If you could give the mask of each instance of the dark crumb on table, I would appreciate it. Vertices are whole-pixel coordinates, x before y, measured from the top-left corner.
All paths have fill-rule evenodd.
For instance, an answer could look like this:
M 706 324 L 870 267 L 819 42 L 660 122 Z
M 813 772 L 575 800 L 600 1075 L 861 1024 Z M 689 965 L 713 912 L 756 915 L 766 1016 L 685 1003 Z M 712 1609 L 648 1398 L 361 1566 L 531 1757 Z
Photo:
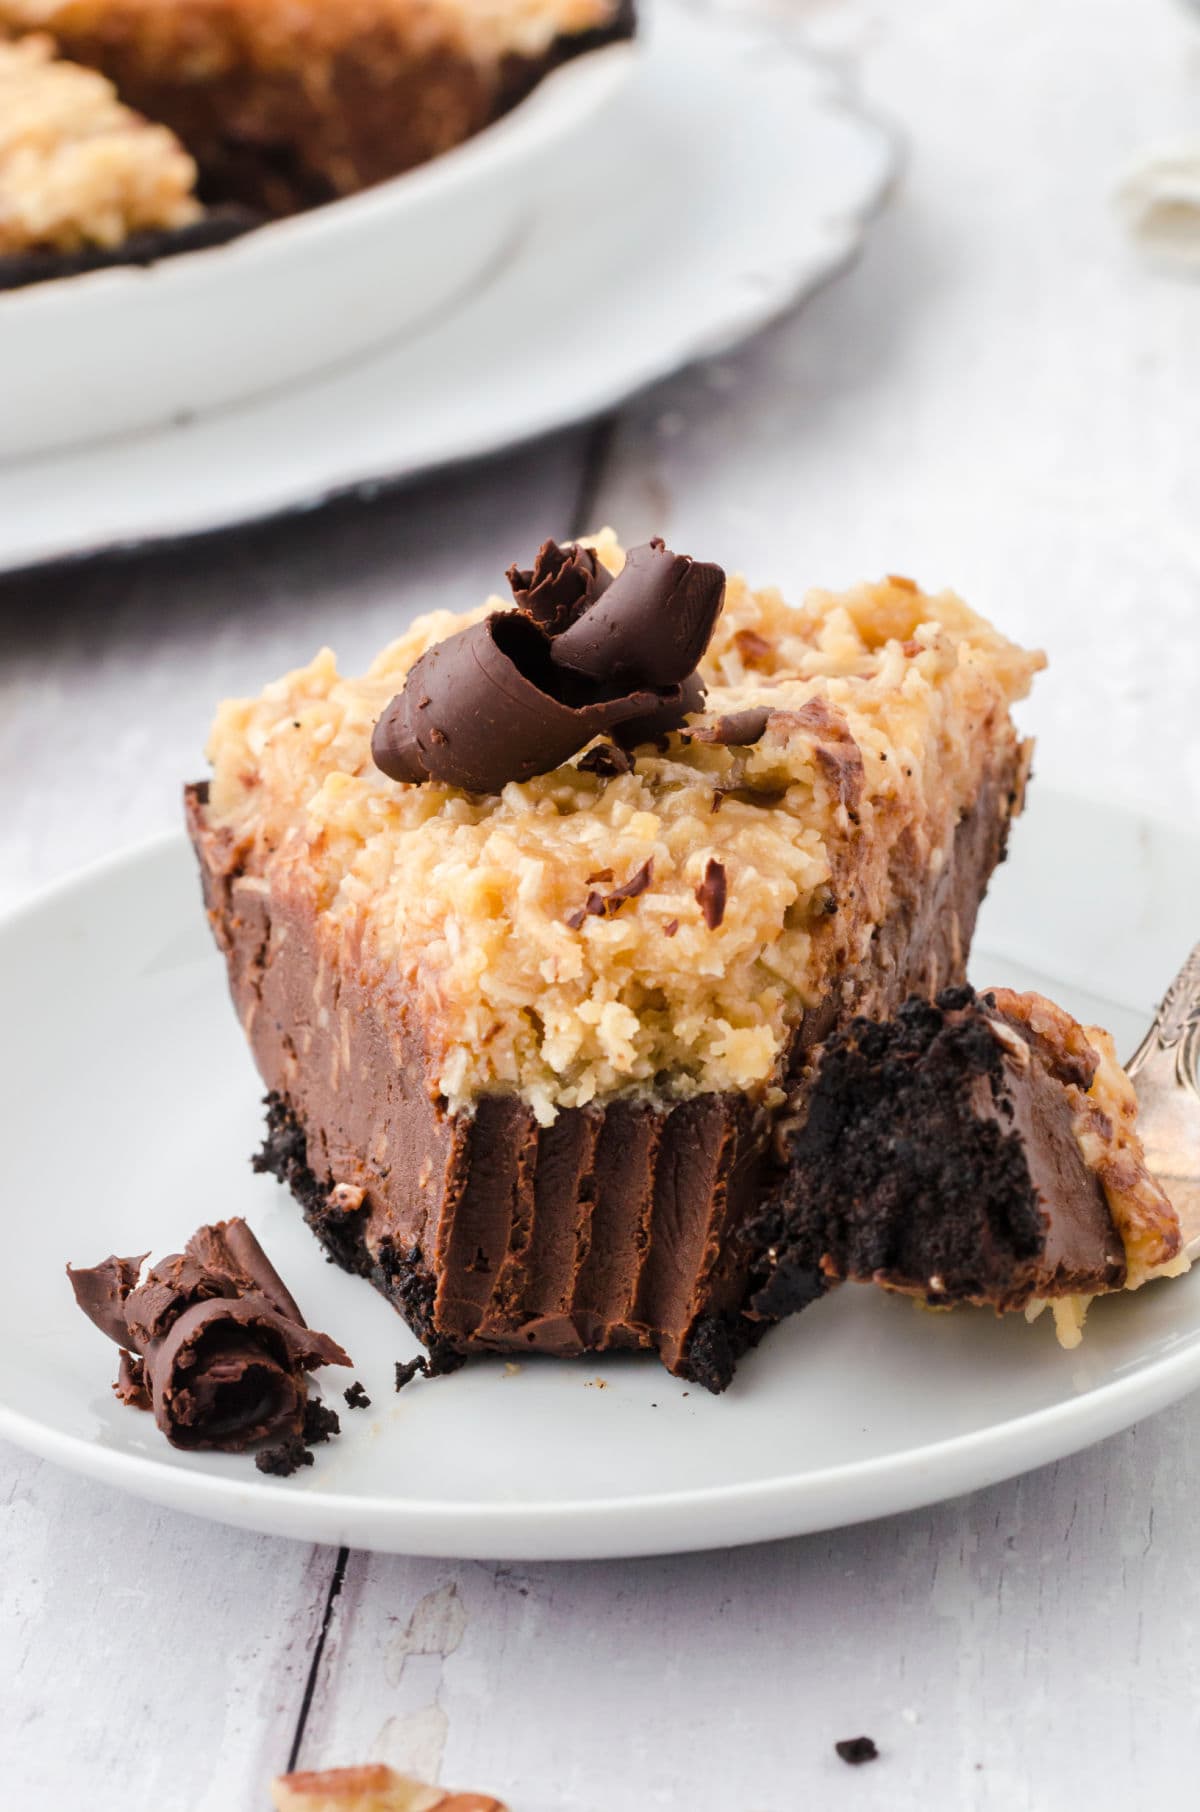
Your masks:
M 873 1740 L 865 1735 L 849 1739 L 842 1740 L 835 1743 L 836 1752 L 843 1761 L 851 1765 L 859 1765 L 878 1759 L 879 1752 Z
M 361 1383 L 356 1380 L 342 1393 L 349 1408 L 364 1409 L 370 1406 L 371 1400 Z
M 310 1445 L 323 1443 L 340 1433 L 340 1421 L 337 1413 L 316 1399 L 310 1399 L 306 1405 L 304 1422 L 303 1441 Z
M 281 1477 L 289 1477 L 302 1467 L 314 1464 L 314 1456 L 307 1448 L 302 1437 L 295 1435 L 280 1443 L 257 1453 L 255 1457 L 256 1468 L 265 1474 Z
M 430 1375 L 429 1363 L 426 1357 L 421 1355 L 408 1362 L 395 1362 L 395 1388 L 398 1393 L 418 1375 Z

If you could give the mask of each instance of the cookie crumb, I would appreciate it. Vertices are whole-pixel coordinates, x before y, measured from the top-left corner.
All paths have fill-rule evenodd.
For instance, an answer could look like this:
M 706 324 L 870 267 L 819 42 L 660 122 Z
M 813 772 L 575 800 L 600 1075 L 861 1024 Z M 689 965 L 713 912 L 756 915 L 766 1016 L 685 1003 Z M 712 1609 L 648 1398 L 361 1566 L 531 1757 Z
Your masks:
M 280 1443 L 258 1452 L 255 1457 L 255 1466 L 265 1474 L 281 1477 L 289 1477 L 301 1468 L 314 1463 L 314 1457 L 298 1434 Z
M 425 1356 L 421 1355 L 408 1362 L 395 1362 L 395 1389 L 398 1393 L 418 1375 L 429 1375 L 429 1363 Z
M 873 1740 L 865 1735 L 849 1739 L 845 1739 L 835 1743 L 835 1749 L 840 1758 L 848 1764 L 856 1766 L 878 1759 L 879 1752 Z
M 340 1421 L 337 1413 L 316 1399 L 309 1399 L 305 1411 L 303 1439 L 309 1445 L 321 1444 L 340 1434 Z

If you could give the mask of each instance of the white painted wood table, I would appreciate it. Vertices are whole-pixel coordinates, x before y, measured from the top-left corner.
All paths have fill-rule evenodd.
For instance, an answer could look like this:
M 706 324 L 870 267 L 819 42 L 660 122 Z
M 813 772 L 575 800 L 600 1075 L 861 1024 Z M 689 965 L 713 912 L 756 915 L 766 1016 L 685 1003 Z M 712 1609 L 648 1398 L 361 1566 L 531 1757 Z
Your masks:
M 0 891 L 7 902 L 101 852 L 175 821 L 180 780 L 197 772 L 209 713 L 219 695 L 250 690 L 329 639 L 352 668 L 420 607 L 472 603 L 544 535 L 610 520 L 631 540 L 661 530 L 677 545 L 791 589 L 896 569 L 957 587 L 1016 636 L 1048 645 L 1054 663 L 1034 707 L 1041 781 L 1125 797 L 1194 821 L 1200 796 L 1200 290 L 1140 264 L 1108 205 L 1123 164 L 1151 139 L 1200 124 L 1200 32 L 1169 0 L 774 1 L 906 133 L 910 156 L 862 261 L 803 311 L 737 354 L 685 375 L 607 421 L 398 495 L 190 547 L 0 584 Z M 929 1512 L 768 1548 L 620 1565 L 519 1566 L 413 1562 L 271 1542 L 155 1510 L 5 1449 L 1 1456 L 0 1805 L 176 1812 L 257 1812 L 274 1771 L 378 1758 L 506 1795 L 521 1812 L 775 1812 L 787 1808 L 1193 1808 L 1200 1800 L 1200 1398 L 1073 1460 Z M 833 1741 L 863 1731 L 877 1739 L 884 1759 L 857 1771 L 836 1760 Z

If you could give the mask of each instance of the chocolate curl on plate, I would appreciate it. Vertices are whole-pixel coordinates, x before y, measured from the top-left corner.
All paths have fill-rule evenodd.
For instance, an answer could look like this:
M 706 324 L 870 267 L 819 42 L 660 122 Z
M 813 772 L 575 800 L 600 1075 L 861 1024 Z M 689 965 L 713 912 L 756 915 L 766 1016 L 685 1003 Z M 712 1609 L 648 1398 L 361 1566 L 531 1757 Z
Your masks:
M 113 1255 L 94 1268 L 66 1268 L 78 1305 L 100 1330 L 123 1348 L 130 1343 L 125 1316 L 125 1303 L 130 1293 L 136 1288 L 142 1267 L 150 1254 L 146 1253 L 139 1256 L 121 1258 Z
M 194 1450 L 209 1448 L 239 1451 L 261 1439 L 299 1436 L 304 1428 L 308 1372 L 322 1364 L 352 1363 L 338 1343 L 306 1326 L 296 1304 L 244 1221 L 234 1220 L 198 1230 L 185 1253 L 169 1255 L 137 1283 L 142 1260 L 111 1257 L 93 1269 L 67 1269 L 78 1305 L 123 1351 L 117 1394 L 132 1403 L 144 1392 L 160 1429 L 174 1446 Z
M 412 667 L 403 692 L 391 701 L 376 726 L 371 747 L 376 765 L 392 779 L 415 784 L 432 779 L 476 793 L 492 793 L 558 767 L 602 733 L 628 748 L 679 727 L 703 703 L 704 689 L 695 668 L 712 635 L 724 596 L 724 573 L 673 554 L 659 541 L 631 551 L 621 574 L 611 580 L 591 550 L 544 544 L 531 571 L 509 569 L 518 611 L 496 613 L 429 649 Z
M 325 1335 L 313 1333 L 275 1313 L 261 1296 L 199 1301 L 181 1312 L 161 1341 L 153 1343 L 143 1354 L 145 1373 L 157 1425 L 174 1445 L 191 1449 L 214 1448 L 238 1451 L 259 1440 L 283 1438 L 303 1432 L 309 1370 L 323 1364 L 351 1364 L 343 1350 Z

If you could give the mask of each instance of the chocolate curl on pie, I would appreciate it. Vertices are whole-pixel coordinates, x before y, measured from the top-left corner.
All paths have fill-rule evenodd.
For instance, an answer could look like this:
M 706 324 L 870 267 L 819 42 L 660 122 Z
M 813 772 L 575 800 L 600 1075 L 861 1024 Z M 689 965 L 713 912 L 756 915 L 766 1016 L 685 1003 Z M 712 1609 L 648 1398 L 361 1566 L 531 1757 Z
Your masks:
M 496 613 L 429 649 L 412 667 L 403 692 L 391 701 L 376 726 L 371 748 L 376 765 L 390 778 L 416 784 L 432 779 L 476 793 L 492 793 L 560 766 L 600 735 L 611 735 L 626 749 L 679 727 L 703 703 L 704 689 L 695 670 L 712 634 L 724 597 L 724 572 L 673 554 L 658 541 L 630 552 L 622 573 L 612 580 L 590 550 L 544 543 L 532 570 L 509 569 L 518 611 Z
M 628 552 L 622 572 L 595 602 L 578 614 L 572 624 L 554 638 L 551 653 L 554 663 L 603 684 L 629 676 L 641 685 L 666 689 L 680 684 L 694 672 L 709 643 L 724 599 L 725 572 L 719 567 L 674 554 L 657 538 Z
M 142 1259 L 111 1257 L 93 1269 L 66 1268 L 79 1306 L 123 1351 L 117 1390 L 123 1401 L 152 1407 L 157 1425 L 174 1446 L 194 1450 L 213 1447 L 237 1452 L 260 1440 L 301 1435 L 304 1427 L 308 1372 L 322 1364 L 352 1363 L 338 1343 L 306 1326 L 297 1306 L 244 1221 L 233 1220 L 200 1229 L 183 1253 L 167 1256 L 138 1284 Z
M 521 570 L 514 563 L 505 574 L 519 611 L 530 617 L 553 638 L 562 633 L 612 585 L 612 576 L 592 549 L 575 544 L 562 547 L 550 539 L 540 547 L 532 570 Z

